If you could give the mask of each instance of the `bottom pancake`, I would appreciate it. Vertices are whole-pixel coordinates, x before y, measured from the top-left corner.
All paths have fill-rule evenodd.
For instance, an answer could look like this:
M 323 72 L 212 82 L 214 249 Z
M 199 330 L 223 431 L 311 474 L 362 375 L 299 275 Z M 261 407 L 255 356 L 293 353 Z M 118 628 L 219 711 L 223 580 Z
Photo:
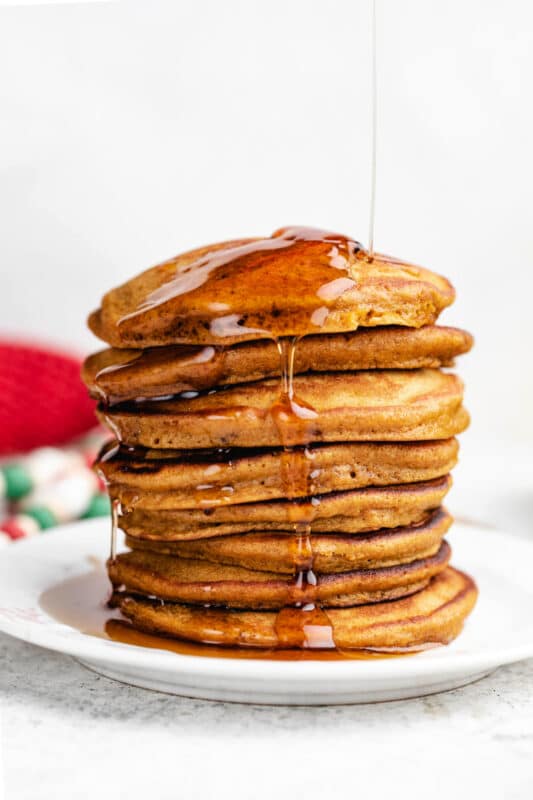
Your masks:
M 434 555 L 405 564 L 373 569 L 360 570 L 317 576 L 315 582 L 305 584 L 305 588 L 296 588 L 291 576 L 272 572 L 256 571 L 238 567 L 141 551 L 134 551 L 122 554 L 108 562 L 108 573 L 114 587 L 131 593 L 144 595 L 166 601 L 228 607 L 242 609 L 277 609 L 298 603 L 317 603 L 325 607 L 345 607 L 394 599 L 416 592 L 426 586 L 430 579 L 446 568 L 451 554 L 449 545 L 444 541 Z
M 426 588 L 408 597 L 380 604 L 328 610 L 328 617 L 333 629 L 333 638 L 339 649 L 373 649 L 418 648 L 433 644 L 447 644 L 460 633 L 465 619 L 472 610 L 477 599 L 477 588 L 473 580 L 466 574 L 449 567 L 430 581 Z M 165 603 L 124 595 L 117 600 L 123 614 L 136 629 L 149 633 L 196 642 L 228 646 L 271 648 L 278 646 L 275 624 L 277 613 L 269 611 L 241 611 L 195 607 L 173 603 Z

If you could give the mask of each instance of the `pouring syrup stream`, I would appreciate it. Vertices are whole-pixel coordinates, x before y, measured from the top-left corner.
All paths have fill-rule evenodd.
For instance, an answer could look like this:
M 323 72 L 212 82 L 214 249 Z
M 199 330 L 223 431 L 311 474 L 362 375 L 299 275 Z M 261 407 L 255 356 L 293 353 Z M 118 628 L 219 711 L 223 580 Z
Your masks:
M 376 179 L 377 157 L 377 27 L 376 0 L 371 0 L 371 163 L 370 186 L 369 226 L 368 249 L 368 257 L 372 260 L 374 253 L 375 202 L 376 200 Z

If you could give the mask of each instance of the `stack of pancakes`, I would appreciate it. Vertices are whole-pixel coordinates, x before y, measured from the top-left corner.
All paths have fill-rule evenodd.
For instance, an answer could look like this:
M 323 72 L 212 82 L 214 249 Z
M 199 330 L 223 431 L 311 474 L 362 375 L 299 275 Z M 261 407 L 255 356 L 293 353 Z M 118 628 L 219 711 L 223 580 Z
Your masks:
M 358 244 L 343 236 L 306 229 L 283 229 L 267 239 L 234 241 L 192 251 L 149 270 L 107 294 L 88 322 L 93 332 L 112 347 L 87 358 L 82 374 L 92 396 L 99 398 L 99 416 L 116 437 L 101 453 L 96 465 L 106 481 L 129 551 L 109 559 L 108 570 L 114 589 L 113 601 L 137 630 L 204 643 L 263 647 L 416 648 L 452 640 L 475 603 L 476 589 L 472 579 L 449 566 L 450 548 L 444 538 L 453 520 L 442 506 L 458 451 L 456 436 L 468 425 L 461 380 L 442 369 L 471 347 L 471 337 L 461 330 L 434 325 L 441 310 L 453 301 L 454 291 L 446 280 L 421 268 L 379 255 L 369 256 Z M 316 636 L 316 629 L 329 627 L 331 636 Z

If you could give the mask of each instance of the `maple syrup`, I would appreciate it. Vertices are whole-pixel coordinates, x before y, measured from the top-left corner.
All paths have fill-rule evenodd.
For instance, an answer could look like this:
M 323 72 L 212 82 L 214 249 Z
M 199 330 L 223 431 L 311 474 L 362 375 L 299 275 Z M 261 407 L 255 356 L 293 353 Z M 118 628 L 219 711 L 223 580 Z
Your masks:
M 338 298 L 345 292 L 355 288 L 354 265 L 357 258 L 365 257 L 365 251 L 359 243 L 343 235 L 312 228 L 287 227 L 278 230 L 271 237 L 214 248 L 188 265 L 173 269 L 173 262 L 168 262 L 168 278 L 157 288 L 147 293 L 135 310 L 119 318 L 117 325 L 122 335 L 134 337 L 140 325 L 152 327 L 161 333 L 172 331 L 177 334 L 195 321 L 194 333 L 203 341 L 208 337 L 211 344 L 223 344 L 228 341 L 307 335 L 320 332 Z
M 110 551 L 110 560 L 113 561 L 116 559 L 117 547 L 117 540 L 119 525 L 119 519 L 122 510 L 120 502 L 116 499 L 114 499 L 111 504 L 111 528 Z
M 123 619 L 117 609 L 112 608 L 104 601 L 109 591 L 109 583 L 104 564 L 95 559 L 88 559 L 90 568 L 87 572 L 71 577 L 44 591 L 39 598 L 39 606 L 47 614 L 60 623 L 76 629 L 84 634 L 131 645 L 169 651 L 182 655 L 260 660 L 304 661 L 311 660 L 372 660 L 410 654 L 426 648 L 385 650 L 289 649 L 285 648 L 265 649 L 250 647 L 229 647 L 191 642 L 142 632 Z
M 249 647 L 226 647 L 218 645 L 206 644 L 168 638 L 143 632 L 136 629 L 128 622 L 112 618 L 105 625 L 105 634 L 114 641 L 139 646 L 170 651 L 182 655 L 207 657 L 255 660 L 304 661 L 371 660 L 391 658 L 403 655 L 410 655 L 437 645 L 429 645 L 424 648 L 413 649 L 375 650 L 326 648 L 322 649 L 308 649 L 280 646 L 276 648 L 268 649 Z
M 294 573 L 289 590 L 290 603 L 279 611 L 275 623 L 275 628 L 279 648 L 329 649 L 335 648 L 333 628 L 327 614 L 316 601 L 317 578 L 314 569 L 314 557 L 311 535 L 312 523 L 316 513 L 316 505 L 310 496 L 310 478 L 312 470 L 312 456 L 306 447 L 294 447 L 294 440 L 311 444 L 314 430 L 313 422 L 319 415 L 308 403 L 294 395 L 294 361 L 298 338 L 276 340 L 280 357 L 280 396 L 270 411 L 276 423 L 284 449 L 281 461 L 281 477 L 284 497 L 293 501 L 290 507 L 290 517 L 294 528 L 292 552 Z

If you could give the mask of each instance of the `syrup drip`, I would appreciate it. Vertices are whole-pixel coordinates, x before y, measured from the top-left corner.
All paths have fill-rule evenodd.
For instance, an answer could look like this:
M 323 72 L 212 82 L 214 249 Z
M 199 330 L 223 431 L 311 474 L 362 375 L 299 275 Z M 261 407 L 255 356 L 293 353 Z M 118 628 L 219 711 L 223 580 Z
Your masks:
M 196 505 L 200 508 L 208 509 L 231 503 L 234 492 L 234 487 L 229 484 L 223 486 L 219 486 L 207 482 L 196 485 L 193 491 L 193 495 Z
M 121 514 L 121 503 L 116 499 L 112 501 L 111 508 L 111 528 L 110 551 L 110 560 L 115 562 L 117 550 L 117 537 L 119 525 L 119 518 Z
M 287 605 L 279 611 L 275 623 L 275 628 L 279 648 L 327 649 L 335 647 L 332 625 L 326 613 L 316 602 L 317 577 L 314 571 L 314 559 L 311 535 L 311 528 L 317 506 L 309 496 L 312 467 L 312 455 L 308 449 L 294 446 L 294 441 L 311 443 L 317 412 L 308 404 L 295 396 L 293 381 L 295 354 L 298 338 L 277 339 L 281 373 L 280 396 L 271 411 L 277 426 L 284 449 L 281 461 L 281 474 L 284 496 L 293 501 L 290 508 L 291 521 L 294 527 L 293 544 L 291 550 L 294 566 L 294 575 L 289 588 Z M 303 496 L 307 499 L 294 501 Z

